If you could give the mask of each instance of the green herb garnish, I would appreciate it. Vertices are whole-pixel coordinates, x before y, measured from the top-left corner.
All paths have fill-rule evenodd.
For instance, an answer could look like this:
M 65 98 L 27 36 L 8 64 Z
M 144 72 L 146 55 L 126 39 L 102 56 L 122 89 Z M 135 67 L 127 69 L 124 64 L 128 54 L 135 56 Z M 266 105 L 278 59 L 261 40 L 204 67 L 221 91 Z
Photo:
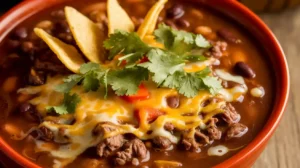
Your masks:
M 92 91 L 96 91 L 101 87 L 105 88 L 105 93 L 104 97 L 106 98 L 109 86 L 119 96 L 136 94 L 142 81 L 152 80 L 156 83 L 158 87 L 164 87 L 176 89 L 181 94 L 187 97 L 193 97 L 197 95 L 200 90 L 206 90 L 215 95 L 222 87 L 221 82 L 215 77 L 211 76 L 211 72 L 208 67 L 202 71 L 190 73 L 184 71 L 184 67 L 187 62 L 193 62 L 204 61 L 208 59 L 201 54 L 212 46 L 203 36 L 183 31 L 175 30 L 168 26 L 161 24 L 154 34 L 158 42 L 164 43 L 165 49 L 151 47 L 144 43 L 136 33 L 130 33 L 122 31 L 117 31 L 113 34 L 104 42 L 104 46 L 109 52 L 109 59 L 114 59 L 118 54 L 119 65 L 122 61 L 126 62 L 126 68 L 109 69 L 101 67 L 95 63 L 88 63 L 81 66 L 79 74 L 71 75 L 64 79 L 64 83 L 56 87 L 56 91 L 65 93 L 63 104 L 61 106 L 49 107 L 48 110 L 53 110 L 60 114 L 65 114 L 74 112 L 76 105 L 80 100 L 76 94 L 70 95 L 69 93 L 75 85 L 81 85 L 86 92 Z M 150 61 L 142 63 L 138 62 L 145 56 Z

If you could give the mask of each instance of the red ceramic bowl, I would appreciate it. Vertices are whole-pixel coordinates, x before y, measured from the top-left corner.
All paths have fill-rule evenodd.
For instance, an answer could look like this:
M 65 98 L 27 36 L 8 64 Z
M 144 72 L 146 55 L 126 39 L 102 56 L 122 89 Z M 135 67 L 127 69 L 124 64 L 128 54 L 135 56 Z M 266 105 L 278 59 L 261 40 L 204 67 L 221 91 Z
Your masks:
M 251 167 L 260 154 L 262 152 L 271 136 L 278 125 L 286 106 L 289 92 L 289 79 L 288 66 L 282 48 L 271 31 L 256 15 L 243 5 L 236 1 L 230 0 L 188 0 L 197 3 L 204 4 L 230 18 L 244 27 L 263 45 L 266 52 L 269 57 L 270 63 L 273 67 L 276 79 L 276 96 L 272 112 L 264 127 L 251 143 L 234 156 L 214 167 L 223 168 Z M 0 18 L 0 41 L 15 27 L 20 23 L 29 17 L 45 9 L 55 5 L 69 0 L 30 0 L 22 2 Z M 22 156 L 13 149 L 0 137 L 0 149 L 4 152 L 11 158 L 24 167 L 35 168 L 39 168 L 39 166 Z

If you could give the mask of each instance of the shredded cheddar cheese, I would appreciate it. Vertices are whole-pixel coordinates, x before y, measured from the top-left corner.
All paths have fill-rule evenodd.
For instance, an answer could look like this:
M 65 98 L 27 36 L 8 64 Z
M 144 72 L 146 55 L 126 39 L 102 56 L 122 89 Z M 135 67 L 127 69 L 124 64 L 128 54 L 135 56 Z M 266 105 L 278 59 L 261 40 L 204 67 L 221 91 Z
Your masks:
M 173 124 L 179 130 L 190 130 L 187 136 L 193 138 L 196 128 L 200 126 L 200 129 L 205 129 L 208 121 L 215 115 L 223 112 L 222 107 L 226 106 L 226 101 L 233 101 L 246 92 L 247 89 L 240 86 L 230 89 L 223 89 L 218 96 L 221 101 L 209 104 L 202 108 L 201 104 L 206 100 L 213 97 L 208 91 L 201 91 L 193 98 L 188 98 L 180 95 L 180 106 L 177 108 L 172 108 L 167 105 L 166 98 L 170 96 L 179 95 L 176 90 L 165 88 L 157 88 L 153 83 L 149 82 L 145 84 L 150 93 L 150 98 L 146 100 L 129 103 L 119 97 L 112 94 L 106 99 L 103 99 L 101 91 L 93 92 L 85 92 L 83 88 L 76 86 L 71 91 L 81 96 L 81 101 L 78 105 L 74 114 L 62 115 L 57 117 L 51 116 L 46 116 L 46 107 L 52 105 L 57 105 L 62 101 L 63 95 L 54 91 L 54 86 L 61 83 L 63 77 L 57 76 L 48 79 L 46 84 L 41 86 L 24 88 L 19 90 L 20 93 L 27 94 L 36 94 L 37 96 L 29 101 L 36 106 L 37 110 L 46 117 L 44 122 L 39 126 L 44 126 L 51 130 L 55 136 L 54 141 L 61 144 L 56 148 L 49 146 L 46 142 L 37 140 L 36 144 L 37 151 L 46 151 L 56 158 L 55 167 L 67 164 L 71 162 L 88 148 L 95 146 L 103 139 L 120 134 L 131 133 L 143 140 L 151 139 L 157 136 L 167 137 L 172 142 L 176 144 L 180 141 L 180 135 L 174 135 L 164 129 L 164 125 L 168 122 Z M 96 125 L 102 122 L 109 122 L 115 124 L 117 129 L 102 136 L 95 136 L 92 132 Z M 147 107 L 157 109 L 164 112 L 164 115 L 159 116 L 155 121 L 151 122 L 147 121 L 148 113 L 142 110 Z M 59 132 L 63 127 L 64 133 L 68 139 L 61 136 Z M 134 113 L 134 112 L 140 110 L 139 122 Z M 56 119 L 61 122 L 55 123 L 46 120 Z M 71 125 L 69 124 L 74 117 L 75 123 Z M 202 120 L 199 116 L 201 114 L 206 114 Z M 153 133 L 148 134 L 149 130 Z

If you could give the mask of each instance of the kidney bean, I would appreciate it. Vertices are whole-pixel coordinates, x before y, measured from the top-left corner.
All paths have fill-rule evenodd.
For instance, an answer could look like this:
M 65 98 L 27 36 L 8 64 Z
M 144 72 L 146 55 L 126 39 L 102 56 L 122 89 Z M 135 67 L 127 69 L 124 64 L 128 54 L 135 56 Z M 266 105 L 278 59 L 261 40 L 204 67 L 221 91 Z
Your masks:
M 62 32 L 69 33 L 70 31 L 70 29 L 68 24 L 65 20 L 61 20 L 61 21 L 56 22 L 54 26 L 56 32 Z
M 33 43 L 29 41 L 26 41 L 22 43 L 21 48 L 24 53 L 32 53 L 34 51 L 34 47 L 35 48 Z
M 182 28 L 186 28 L 190 26 L 190 23 L 186 20 L 182 19 L 178 19 L 177 21 L 176 19 L 176 23 L 175 21 L 176 25 L 177 25 Z
M 167 97 L 166 100 L 169 107 L 174 108 L 178 108 L 180 104 L 180 101 L 179 96 L 169 96 L 171 97 Z
M 25 39 L 28 35 L 27 29 L 24 27 L 19 27 L 21 28 L 17 28 L 14 33 L 14 37 L 17 39 Z
M 46 20 L 40 22 L 35 26 L 42 29 L 43 29 L 47 31 L 51 31 L 53 29 L 53 25 L 52 21 Z
M 165 24 L 173 28 L 174 29 L 178 29 L 176 25 L 175 25 L 173 21 L 169 20 L 167 20 L 166 19 Z
M 166 17 L 170 19 L 177 19 L 183 16 L 185 12 L 184 13 L 183 6 L 178 4 L 174 4 L 174 5 L 166 10 Z
M 237 38 L 233 33 L 228 30 L 224 28 L 221 29 L 217 31 L 218 35 L 227 41 L 233 43 L 238 44 L 242 42 L 241 40 Z
M 253 78 L 257 75 L 255 73 L 250 66 L 243 62 L 237 62 L 234 67 L 234 71 L 238 74 L 244 77 L 249 78 Z
M 200 26 L 196 27 L 194 31 L 196 34 L 200 34 L 205 36 L 211 34 L 213 32 L 211 28 L 207 26 Z

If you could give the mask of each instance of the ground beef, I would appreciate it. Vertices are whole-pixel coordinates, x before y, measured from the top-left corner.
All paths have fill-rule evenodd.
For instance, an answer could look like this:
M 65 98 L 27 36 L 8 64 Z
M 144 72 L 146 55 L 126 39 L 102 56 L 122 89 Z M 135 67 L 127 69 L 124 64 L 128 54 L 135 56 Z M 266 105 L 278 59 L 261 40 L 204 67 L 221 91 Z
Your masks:
M 93 130 L 94 131 L 92 131 L 95 136 L 102 136 L 106 133 L 111 132 L 116 130 L 116 126 L 113 124 L 109 122 L 101 122 L 103 123 L 98 123 Z
M 196 130 L 195 135 L 195 139 L 198 143 L 202 145 L 207 144 L 210 142 L 209 139 L 209 137 L 200 131 L 198 130 Z
M 223 56 L 223 52 L 227 50 L 227 43 L 223 41 L 219 41 L 215 42 L 211 42 L 213 46 L 209 51 L 205 53 L 205 55 L 210 56 L 217 58 L 219 58 Z
M 24 103 L 20 105 L 19 110 L 20 112 L 27 120 L 35 122 L 42 122 L 43 118 L 41 114 L 36 110 L 35 106 L 31 105 L 33 104 L 28 103 Z
M 235 124 L 231 124 L 227 132 L 226 137 L 227 140 L 233 138 L 237 138 L 241 137 L 245 134 L 247 133 L 248 129 L 248 127 L 240 123 L 233 123 Z
M 224 107 L 224 111 L 221 116 L 221 117 L 226 123 L 231 124 L 239 122 L 240 118 L 241 118 L 240 115 L 241 114 L 238 114 L 234 107 L 229 103 Z
M 54 137 L 54 135 L 52 131 L 48 128 L 44 126 L 41 126 L 39 129 L 40 136 L 43 140 L 48 141 L 53 141 Z
M 148 151 L 144 143 L 140 140 L 136 138 L 134 139 L 129 141 L 125 143 L 122 150 L 116 153 L 114 160 L 114 163 L 117 165 L 124 165 L 129 162 L 132 162 L 133 164 L 137 164 L 136 158 L 137 159 L 144 159 L 146 156 Z
M 43 71 L 54 72 L 60 73 L 64 73 L 68 72 L 67 68 L 62 64 L 58 64 L 51 62 L 41 61 L 38 59 L 37 59 L 34 64 L 35 69 Z
M 183 138 L 181 143 L 184 149 L 188 151 L 189 150 L 197 148 L 197 145 L 194 139 L 190 138 Z
M 101 157 L 107 157 L 112 155 L 116 151 L 123 146 L 124 142 L 124 136 L 122 135 L 115 135 L 117 136 L 110 137 L 105 139 L 97 145 L 97 154 Z
M 167 122 L 164 126 L 164 129 L 171 132 L 172 131 L 174 130 L 174 126 L 171 122 Z
M 167 149 L 171 147 L 172 143 L 168 138 L 162 136 L 158 136 L 154 138 L 153 141 L 154 145 L 159 148 L 162 149 Z
M 198 130 L 197 129 L 194 135 L 194 138 L 189 138 L 183 137 L 181 143 L 184 149 L 184 150 L 188 150 L 197 151 L 201 148 L 200 147 L 205 145 L 206 144 L 210 143 L 209 138 L 209 137 L 205 135 L 205 134 Z
M 208 134 L 210 138 L 211 139 L 216 140 L 220 140 L 222 135 L 222 132 L 217 128 L 216 124 L 218 121 L 218 119 L 216 118 L 212 118 L 209 123 L 207 128 Z

